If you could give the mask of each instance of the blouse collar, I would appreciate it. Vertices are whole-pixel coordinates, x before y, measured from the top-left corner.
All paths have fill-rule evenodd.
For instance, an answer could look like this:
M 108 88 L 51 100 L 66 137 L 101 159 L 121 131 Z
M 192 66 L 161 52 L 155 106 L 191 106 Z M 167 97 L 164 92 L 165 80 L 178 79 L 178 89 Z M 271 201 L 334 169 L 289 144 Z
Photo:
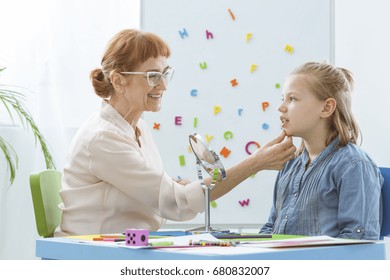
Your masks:
M 131 135 L 135 135 L 135 131 L 131 125 L 120 115 L 118 111 L 117 111 L 109 104 L 104 100 L 103 100 L 101 105 L 100 112 L 101 117 L 106 120 L 112 123 L 116 126 L 123 130 L 126 133 Z M 137 130 L 139 130 L 138 127 Z

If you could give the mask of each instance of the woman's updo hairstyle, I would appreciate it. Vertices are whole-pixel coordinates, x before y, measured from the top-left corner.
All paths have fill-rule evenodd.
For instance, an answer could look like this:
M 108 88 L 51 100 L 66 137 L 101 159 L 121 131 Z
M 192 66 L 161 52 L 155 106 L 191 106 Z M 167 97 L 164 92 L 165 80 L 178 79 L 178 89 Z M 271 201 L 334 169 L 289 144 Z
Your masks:
M 170 56 L 170 50 L 166 42 L 156 35 L 155 34 L 133 29 L 127 29 L 118 33 L 111 39 L 107 45 L 105 52 L 101 61 L 101 68 L 98 68 L 91 71 L 90 76 L 96 94 L 102 98 L 109 98 L 115 91 L 110 80 L 110 74 L 113 72 L 130 72 L 136 70 L 136 68 L 150 58 L 153 57 L 163 56 L 168 57 Z

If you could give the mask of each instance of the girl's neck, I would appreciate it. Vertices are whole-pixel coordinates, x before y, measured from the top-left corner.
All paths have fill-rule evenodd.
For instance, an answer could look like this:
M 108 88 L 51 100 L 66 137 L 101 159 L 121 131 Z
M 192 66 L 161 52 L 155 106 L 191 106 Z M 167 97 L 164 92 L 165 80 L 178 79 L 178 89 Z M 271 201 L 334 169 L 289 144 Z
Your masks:
M 309 161 L 310 163 L 326 148 L 325 141 L 320 141 L 320 140 L 316 143 L 309 143 L 305 141 L 305 146 L 309 156 Z
M 303 138 L 304 143 L 309 157 L 309 161 L 308 166 L 326 147 L 326 141 L 328 137 L 327 133 L 322 133 L 315 136 L 310 137 L 306 138 Z

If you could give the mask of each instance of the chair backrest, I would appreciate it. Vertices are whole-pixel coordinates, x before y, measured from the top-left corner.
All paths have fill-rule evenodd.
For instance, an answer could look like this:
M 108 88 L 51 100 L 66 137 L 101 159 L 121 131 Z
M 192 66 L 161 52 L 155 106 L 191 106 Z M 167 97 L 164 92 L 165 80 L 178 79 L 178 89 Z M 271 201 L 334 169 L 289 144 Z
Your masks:
M 390 235 L 390 168 L 382 167 L 380 167 L 380 171 L 384 179 L 384 183 L 382 187 L 382 196 L 383 210 L 383 214 L 381 232 L 381 237 Z
M 60 224 L 62 211 L 57 207 L 61 200 L 59 193 L 61 185 L 61 181 L 62 173 L 56 170 L 46 170 L 32 175 L 30 175 L 30 187 L 32 196 L 34 212 L 36 221 L 36 227 L 39 235 L 43 237 L 52 237 L 56 227 Z

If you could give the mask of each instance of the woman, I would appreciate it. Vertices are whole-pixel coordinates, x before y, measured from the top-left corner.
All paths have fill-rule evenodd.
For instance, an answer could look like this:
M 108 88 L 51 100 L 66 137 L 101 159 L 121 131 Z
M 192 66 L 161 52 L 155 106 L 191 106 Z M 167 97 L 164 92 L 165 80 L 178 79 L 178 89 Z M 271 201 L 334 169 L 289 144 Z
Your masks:
M 162 97 L 174 73 L 167 60 L 170 55 L 170 51 L 166 43 L 156 35 L 136 30 L 123 30 L 113 37 L 109 43 L 101 61 L 102 69 L 96 69 L 91 72 L 92 83 L 97 95 L 103 99 L 100 111 L 89 119 L 77 132 L 71 146 L 69 160 L 64 169 L 61 197 L 63 202 L 60 206 L 63 212 L 61 225 L 56 235 L 66 234 L 73 235 L 99 233 L 114 233 L 121 232 L 126 228 L 143 228 L 156 231 L 169 219 L 179 221 L 189 220 L 204 210 L 204 194 L 199 182 L 175 181 L 164 172 L 160 157 L 147 124 L 140 118 L 144 111 L 156 112 L 160 110 Z M 286 138 L 282 132 L 277 138 L 231 168 L 227 170 L 227 179 L 218 183 L 211 193 L 211 199 L 216 199 L 225 194 L 251 175 L 265 169 L 281 169 L 295 151 L 291 138 Z M 210 180 L 206 180 L 206 185 L 211 184 Z

